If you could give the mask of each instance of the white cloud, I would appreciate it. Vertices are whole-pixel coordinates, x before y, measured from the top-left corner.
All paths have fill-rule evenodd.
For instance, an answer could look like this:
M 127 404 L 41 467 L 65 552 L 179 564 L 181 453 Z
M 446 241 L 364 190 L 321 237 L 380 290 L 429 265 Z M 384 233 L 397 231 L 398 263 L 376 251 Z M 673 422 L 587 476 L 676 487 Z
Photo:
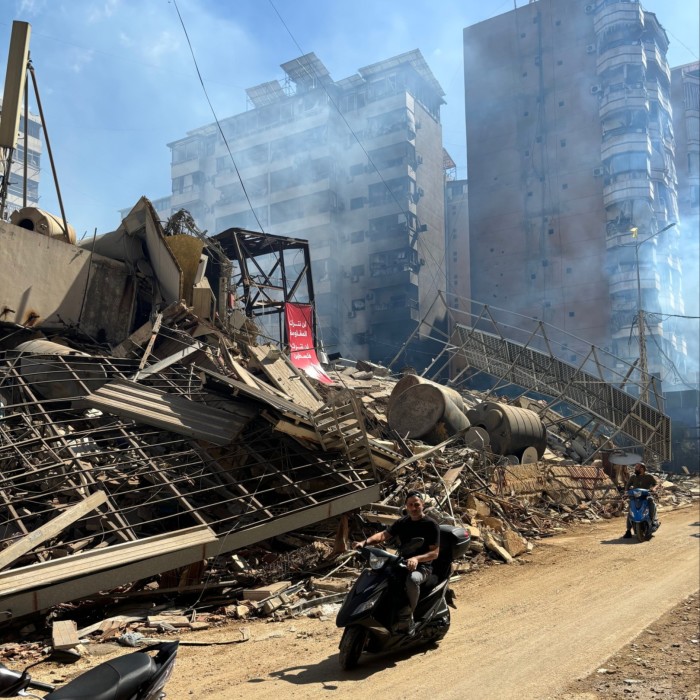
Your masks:
M 77 73 L 81 73 L 85 67 L 92 63 L 94 56 L 94 51 L 89 49 L 82 49 L 73 47 L 70 52 L 68 59 L 68 64 L 72 72 Z
M 119 6 L 119 0 L 104 0 L 103 4 L 90 4 L 90 6 L 86 19 L 89 24 L 96 23 L 113 16 Z

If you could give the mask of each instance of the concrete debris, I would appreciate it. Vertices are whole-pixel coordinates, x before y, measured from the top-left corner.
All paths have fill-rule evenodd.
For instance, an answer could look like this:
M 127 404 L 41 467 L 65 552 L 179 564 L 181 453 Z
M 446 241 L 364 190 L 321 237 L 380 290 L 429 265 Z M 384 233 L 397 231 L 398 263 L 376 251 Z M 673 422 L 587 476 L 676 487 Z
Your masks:
M 460 390 L 406 370 L 400 377 L 378 364 L 340 360 L 322 369 L 329 382 L 317 381 L 293 364 L 288 346 L 263 342 L 248 299 L 236 299 L 230 284 L 235 261 L 229 257 L 238 228 L 211 239 L 200 233 L 162 228 L 149 201 L 142 198 L 116 231 L 78 246 L 0 221 L 0 238 L 8 251 L 22 249 L 22 256 L 5 255 L 1 264 L 0 319 L 0 587 L 7 638 L 45 639 L 40 617 L 53 625 L 55 649 L 72 648 L 77 640 L 108 641 L 129 634 L 171 634 L 253 616 L 323 615 L 342 599 L 358 571 L 346 545 L 401 518 L 406 491 L 417 488 L 426 495 L 426 512 L 439 522 L 465 526 L 472 532 L 469 554 L 454 566 L 462 574 L 495 562 L 518 563 L 537 542 L 573 522 L 615 517 L 625 508 L 619 492 L 629 468 L 606 460 L 614 441 L 563 416 L 541 401 Z M 661 486 L 660 511 L 700 496 L 697 476 L 664 474 L 656 471 Z M 184 601 L 180 612 L 157 607 L 162 599 Z M 0 658 L 20 654 L 15 643 L 0 647 Z

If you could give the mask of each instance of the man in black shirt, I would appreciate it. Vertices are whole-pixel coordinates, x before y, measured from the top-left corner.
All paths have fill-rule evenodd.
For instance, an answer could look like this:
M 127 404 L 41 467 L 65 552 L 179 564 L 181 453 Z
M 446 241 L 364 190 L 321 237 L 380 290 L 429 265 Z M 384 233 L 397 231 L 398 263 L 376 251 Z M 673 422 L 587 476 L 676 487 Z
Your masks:
M 646 465 L 642 462 L 635 464 L 634 474 L 629 477 L 625 487 L 625 493 L 632 489 L 639 488 L 648 490 L 653 493 L 656 489 L 657 485 L 656 479 L 650 474 L 646 474 Z M 650 517 L 655 526 L 658 527 L 658 522 L 656 519 L 656 506 L 652 496 L 647 499 L 649 507 Z M 628 518 L 626 531 L 623 537 L 628 539 L 632 536 L 630 528 L 630 522 Z
M 383 542 L 393 537 L 398 537 L 403 548 L 414 538 L 422 538 L 423 542 L 413 555 L 405 561 L 410 574 L 406 580 L 406 592 L 409 603 L 409 608 L 402 611 L 401 618 L 404 627 L 410 628 L 412 624 L 412 615 L 417 605 L 420 592 L 420 585 L 431 575 L 432 566 L 431 562 L 438 557 L 440 532 L 438 524 L 424 515 L 424 500 L 422 494 L 417 491 L 409 491 L 406 497 L 405 504 L 408 514 L 394 523 L 384 531 L 372 535 L 363 542 L 355 542 L 354 547 Z

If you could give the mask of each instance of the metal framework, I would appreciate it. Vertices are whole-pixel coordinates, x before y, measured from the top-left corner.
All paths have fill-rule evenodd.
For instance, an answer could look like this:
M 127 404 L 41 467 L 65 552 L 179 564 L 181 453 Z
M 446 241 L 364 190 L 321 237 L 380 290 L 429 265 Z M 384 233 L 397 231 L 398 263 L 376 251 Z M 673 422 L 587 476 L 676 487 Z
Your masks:
M 279 342 L 286 344 L 288 340 L 283 321 L 285 303 L 292 302 L 314 304 L 314 295 L 309 246 L 306 240 L 255 232 L 238 228 L 231 228 L 213 237 L 236 267 L 232 288 L 236 296 L 243 304 L 246 316 L 256 318 L 274 315 L 278 323 Z M 312 332 L 316 339 L 316 319 L 314 315 Z
M 197 369 L 175 364 L 147 378 L 148 386 L 127 381 L 136 368 L 133 360 L 81 357 L 78 368 L 63 356 L 30 356 L 32 362 L 43 361 L 40 373 L 34 365 L 22 365 L 28 355 L 9 351 L 0 354 L 0 550 L 41 529 L 59 513 L 85 501 L 100 490 L 107 497 L 57 534 L 8 564 L 21 577 L 25 567 L 61 560 L 68 554 L 79 555 L 167 534 L 174 537 L 195 527 L 207 527 L 216 541 L 207 548 L 207 556 L 230 551 L 376 499 L 379 488 L 371 472 L 339 453 L 333 454 L 304 447 L 299 441 L 275 430 L 275 407 L 246 396 L 227 395 L 203 382 Z M 207 441 L 191 410 L 200 405 L 202 415 L 221 415 L 224 407 L 237 427 L 227 445 Z M 119 391 L 113 414 L 97 408 L 104 386 L 112 386 Z M 98 367 L 108 384 L 92 391 L 82 380 Z M 109 579 L 112 586 L 133 580 L 133 573 L 116 566 Z M 194 547 L 182 554 L 179 566 L 201 558 L 202 550 Z M 60 400 L 45 397 L 58 381 L 64 385 Z M 182 401 L 194 408 L 181 411 Z
M 450 307 L 441 292 L 437 297 L 444 304 L 450 319 L 451 333 L 445 340 L 441 351 L 424 372 L 424 376 L 437 377 L 449 371 L 451 385 L 459 385 L 471 373 L 484 373 L 496 380 L 487 393 L 501 393 L 511 384 L 539 397 L 542 414 L 551 407 L 593 434 L 604 435 L 613 445 L 643 447 L 646 460 L 665 461 L 671 458 L 671 419 L 661 411 L 662 400 L 654 378 L 639 372 L 637 365 L 627 363 L 604 350 L 540 321 L 468 300 L 469 313 Z M 645 402 L 642 397 L 650 397 L 654 404 Z M 571 362 L 562 361 L 561 356 L 571 357 Z

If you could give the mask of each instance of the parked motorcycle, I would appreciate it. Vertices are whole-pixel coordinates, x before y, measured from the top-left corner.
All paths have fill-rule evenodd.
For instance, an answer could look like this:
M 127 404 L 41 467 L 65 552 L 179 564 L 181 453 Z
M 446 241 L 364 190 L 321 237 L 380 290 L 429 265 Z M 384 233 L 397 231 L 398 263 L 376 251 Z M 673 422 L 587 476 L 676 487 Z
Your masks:
M 450 625 L 449 605 L 453 606 L 453 593 L 449 588 L 452 561 L 465 554 L 469 546 L 470 534 L 465 528 L 441 525 L 439 555 L 432 563 L 432 574 L 421 587 L 420 597 L 414 615 L 414 626 L 408 630 L 399 623 L 399 612 L 408 602 L 405 590 L 405 581 L 409 573 L 405 563 L 411 543 L 398 554 L 392 554 L 380 548 L 364 546 L 356 553 L 365 560 L 368 568 L 364 569 L 347 595 L 338 613 L 336 621 L 337 626 L 345 628 L 339 646 L 339 662 L 342 669 L 349 670 L 356 666 L 363 651 L 374 653 L 438 641 L 446 635 Z
M 0 697 L 7 698 L 19 696 L 42 698 L 27 691 L 30 689 L 49 692 L 43 696 L 43 700 L 161 700 L 166 697 L 164 687 L 172 672 L 177 654 L 178 641 L 159 643 L 135 652 L 118 657 L 94 667 L 58 689 L 53 685 L 33 680 L 28 673 L 28 669 L 38 664 L 33 664 L 22 672 L 12 671 L 0 663 Z M 148 652 L 157 652 L 154 656 Z
M 659 526 L 658 520 L 656 521 L 652 520 L 650 510 L 649 501 L 652 497 L 651 493 L 648 489 L 635 488 L 630 490 L 626 493 L 629 498 L 629 507 L 627 523 L 628 530 L 633 530 L 639 542 L 648 541 Z

